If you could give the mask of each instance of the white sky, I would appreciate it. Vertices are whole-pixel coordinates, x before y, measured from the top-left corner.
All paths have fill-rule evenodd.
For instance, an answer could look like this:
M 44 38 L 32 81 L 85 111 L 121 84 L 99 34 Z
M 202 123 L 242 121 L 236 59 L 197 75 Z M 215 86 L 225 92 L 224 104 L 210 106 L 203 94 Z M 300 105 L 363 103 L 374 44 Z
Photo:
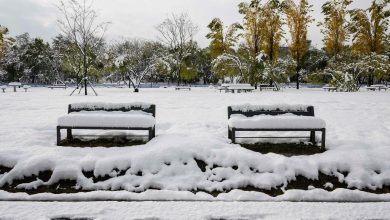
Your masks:
M 94 7 L 99 13 L 101 20 L 112 22 L 106 35 L 108 40 L 113 40 L 124 37 L 127 38 L 135 38 L 156 39 L 158 33 L 154 28 L 172 13 L 187 13 L 195 24 L 199 25 L 199 31 L 195 38 L 201 47 L 205 47 L 209 44 L 205 36 L 208 31 L 207 26 L 214 17 L 220 18 L 226 25 L 229 24 L 242 21 L 242 16 L 238 13 L 238 9 L 237 5 L 242 1 L 250 1 L 248 0 L 95 0 Z M 55 6 L 60 0 L 0 0 L 0 24 L 9 28 L 12 35 L 17 35 L 28 31 L 32 37 L 40 37 L 49 40 L 59 33 L 56 21 L 60 14 Z M 326 0 L 308 0 L 313 6 L 313 16 L 316 20 L 311 26 L 309 32 L 309 37 L 313 42 L 313 46 L 322 46 L 322 36 L 319 28 L 316 23 L 322 19 L 321 12 L 321 6 Z M 355 0 L 349 8 L 367 8 L 370 4 L 372 0 Z M 285 34 L 288 36 L 287 29 Z

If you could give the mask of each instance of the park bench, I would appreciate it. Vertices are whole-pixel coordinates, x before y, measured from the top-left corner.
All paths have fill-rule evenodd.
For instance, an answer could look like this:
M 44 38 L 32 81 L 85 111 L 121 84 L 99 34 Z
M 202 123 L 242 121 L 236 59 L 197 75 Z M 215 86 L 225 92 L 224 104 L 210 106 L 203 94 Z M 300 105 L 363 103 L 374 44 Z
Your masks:
M 221 91 L 225 91 L 225 93 L 229 92 L 233 93 L 238 92 L 236 93 L 247 92 L 251 92 L 256 89 L 249 84 L 222 84 L 218 89 L 221 93 Z
M 8 88 L 6 87 L 8 86 L 4 85 L 0 87 L 1 88 L 3 93 L 5 93 L 5 90 Z
M 64 84 L 54 84 L 47 87 L 51 89 L 60 88 L 65 89 L 68 87 Z
M 310 142 L 315 143 L 315 131 L 322 131 L 321 149 L 325 150 L 325 140 L 326 124 L 323 120 L 314 116 L 314 106 L 292 105 L 276 105 L 272 106 L 250 105 L 239 105 L 237 106 L 228 106 L 228 136 L 234 144 L 237 138 L 308 138 L 306 137 L 236 137 L 236 131 L 310 131 Z
M 8 84 L 8 86 L 12 86 L 13 87 L 13 91 L 16 92 L 17 92 L 16 88 L 19 87 L 20 88 L 22 84 L 19 82 L 12 82 Z
M 327 86 L 323 86 L 325 87 L 321 87 L 326 91 L 331 92 L 332 91 L 333 92 L 337 91 L 337 87 Z
M 72 140 L 72 129 L 85 129 L 114 130 L 144 130 L 148 131 L 148 139 L 150 140 L 155 137 L 155 116 L 156 112 L 155 105 L 146 103 L 77 103 L 68 105 L 68 114 L 59 118 L 58 120 L 57 133 L 57 145 L 60 145 L 62 128 L 67 130 L 67 138 Z
M 266 90 L 270 90 L 277 91 L 280 89 L 276 86 L 272 86 L 268 84 L 260 84 L 258 85 L 260 90 L 261 91 Z
M 176 85 L 175 90 L 187 90 L 191 91 L 191 87 L 185 86 L 177 86 Z
M 369 91 L 374 91 L 379 90 L 377 91 L 385 90 L 385 92 L 388 88 L 386 85 L 379 84 L 373 85 L 372 85 L 368 87 L 365 88 Z
M 26 85 L 24 85 L 23 88 L 25 91 L 26 93 L 28 89 L 31 88 L 30 86 Z

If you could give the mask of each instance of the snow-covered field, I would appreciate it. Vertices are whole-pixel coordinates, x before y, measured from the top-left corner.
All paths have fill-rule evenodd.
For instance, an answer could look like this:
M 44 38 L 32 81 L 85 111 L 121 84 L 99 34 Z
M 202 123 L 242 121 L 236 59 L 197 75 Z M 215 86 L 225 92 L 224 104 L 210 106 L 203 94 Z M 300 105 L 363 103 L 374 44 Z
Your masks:
M 35 202 L 31 203 L 23 202 L 0 202 L 0 219 L 6 219 L 29 220 L 33 219 L 40 220 L 61 219 L 66 218 L 71 219 L 106 220 L 110 219 L 121 220 L 207 220 L 283 220 L 303 220 L 301 219 L 334 220 L 385 220 L 390 218 L 390 203 L 294 203 L 284 202 L 278 203 L 272 202 L 268 203 L 254 202 L 79 202 L 75 203 L 63 202 L 53 202 L 49 203 Z
M 38 179 L 30 183 L 19 184 L 18 189 L 33 189 L 40 186 L 51 185 L 61 179 L 69 179 L 76 180 L 78 189 L 89 190 L 125 190 L 131 192 L 96 192 L 72 195 L 45 194 L 29 196 L 23 193 L 11 194 L 0 190 L 0 199 L 30 199 L 34 200 L 57 199 L 85 200 L 92 199 L 151 200 L 266 200 L 365 201 L 390 201 L 390 194 L 377 195 L 351 190 L 340 189 L 330 192 L 320 189 L 302 190 L 288 190 L 284 195 L 273 197 L 257 192 L 247 192 L 236 190 L 214 197 L 201 191 L 226 191 L 247 186 L 255 186 L 263 189 L 284 186 L 298 175 L 313 179 L 318 178 L 319 171 L 325 174 L 336 176 L 351 188 L 376 190 L 390 183 L 390 92 L 330 93 L 314 89 L 286 90 L 279 92 L 260 92 L 236 94 L 225 94 L 206 88 L 200 88 L 189 91 L 175 91 L 171 89 L 143 89 L 139 94 L 130 92 L 126 89 L 109 88 L 97 88 L 99 96 L 69 96 L 70 90 L 52 90 L 45 88 L 32 88 L 27 92 L 14 92 L 0 93 L 0 165 L 7 167 L 15 167 L 9 172 L 0 174 L 0 187 L 22 178 L 44 171 L 51 170 L 52 174 L 49 180 L 45 181 Z M 281 103 L 314 105 L 316 115 L 326 121 L 327 129 L 327 151 L 321 154 L 287 157 L 273 153 L 265 154 L 256 153 L 231 144 L 227 136 L 227 106 L 246 103 L 264 105 Z M 156 128 L 156 138 L 145 145 L 116 148 L 83 148 L 57 147 L 55 143 L 57 118 L 67 113 L 67 105 L 76 102 L 149 102 L 157 105 Z M 111 176 L 109 180 L 96 182 L 84 175 L 82 171 L 93 171 L 94 176 Z M 112 131 L 76 131 L 75 134 L 107 134 L 118 133 Z M 203 161 L 208 165 L 203 172 L 194 159 Z M 143 191 L 156 188 L 162 191 Z M 195 194 L 182 191 L 195 191 L 201 190 Z

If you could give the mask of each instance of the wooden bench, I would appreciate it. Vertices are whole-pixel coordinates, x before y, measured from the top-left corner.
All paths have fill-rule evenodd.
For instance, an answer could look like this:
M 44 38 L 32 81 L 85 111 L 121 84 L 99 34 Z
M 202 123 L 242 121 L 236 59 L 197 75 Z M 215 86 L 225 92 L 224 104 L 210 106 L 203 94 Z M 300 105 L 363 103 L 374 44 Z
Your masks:
M 176 89 L 174 90 L 186 90 L 191 91 L 191 87 L 182 86 L 178 86 L 174 88 Z
M 267 90 L 279 91 L 279 88 L 276 86 L 271 86 L 268 84 L 260 84 L 258 85 L 260 90 L 260 91 Z
M 315 145 L 315 131 L 322 131 L 321 149 L 325 151 L 325 142 L 326 126 L 323 120 L 314 116 L 314 106 L 301 106 L 303 105 L 292 106 L 288 105 L 272 106 L 240 105 L 242 106 L 228 106 L 228 113 L 229 124 L 228 129 L 228 136 L 234 144 L 237 138 L 308 138 Z M 236 137 L 236 131 L 310 131 L 310 137 Z
M 239 93 L 244 92 L 251 92 L 256 89 L 249 84 L 222 84 L 218 89 L 220 92 L 221 94 L 221 91 L 225 91 L 225 93 L 232 92 L 230 93 L 235 93 L 235 92 Z
M 326 86 L 322 88 L 325 89 L 323 90 L 330 92 L 332 91 L 333 92 L 337 91 L 337 87 Z
M 65 89 L 68 87 L 64 84 L 54 84 L 47 87 L 51 89 L 60 88 Z
M 385 92 L 388 88 L 388 87 L 384 85 L 379 84 L 377 85 L 372 85 L 368 87 L 365 88 L 369 91 L 374 91 L 379 90 L 377 91 L 385 90 Z
M 155 137 L 155 121 L 156 109 L 155 105 L 146 103 L 77 103 L 68 105 L 68 114 L 59 118 L 58 120 L 57 133 L 57 144 L 59 147 L 61 140 L 61 129 L 67 129 L 67 139 L 72 139 L 72 129 L 88 129 L 111 130 L 144 130 L 148 131 L 148 139 L 150 140 Z

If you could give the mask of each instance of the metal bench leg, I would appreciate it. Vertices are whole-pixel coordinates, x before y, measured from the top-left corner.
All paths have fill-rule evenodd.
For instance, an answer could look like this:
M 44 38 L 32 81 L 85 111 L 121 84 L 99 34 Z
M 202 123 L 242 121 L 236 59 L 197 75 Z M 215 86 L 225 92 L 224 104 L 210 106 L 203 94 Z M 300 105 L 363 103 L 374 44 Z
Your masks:
M 326 129 L 323 129 L 322 131 L 321 150 L 325 151 L 325 145 L 326 133 Z
M 67 138 L 68 140 L 72 140 L 73 138 L 72 134 L 72 130 L 71 129 L 67 129 Z
M 149 142 L 152 138 L 153 140 L 154 134 L 154 128 L 149 128 Z
M 235 128 L 232 128 L 231 133 L 231 139 L 233 144 L 235 144 Z
M 228 138 L 231 139 L 231 131 L 229 126 L 228 129 Z
M 57 146 L 60 146 L 61 136 L 61 130 L 59 126 L 57 126 Z
M 314 146 L 315 144 L 315 131 L 310 131 L 310 141 Z

